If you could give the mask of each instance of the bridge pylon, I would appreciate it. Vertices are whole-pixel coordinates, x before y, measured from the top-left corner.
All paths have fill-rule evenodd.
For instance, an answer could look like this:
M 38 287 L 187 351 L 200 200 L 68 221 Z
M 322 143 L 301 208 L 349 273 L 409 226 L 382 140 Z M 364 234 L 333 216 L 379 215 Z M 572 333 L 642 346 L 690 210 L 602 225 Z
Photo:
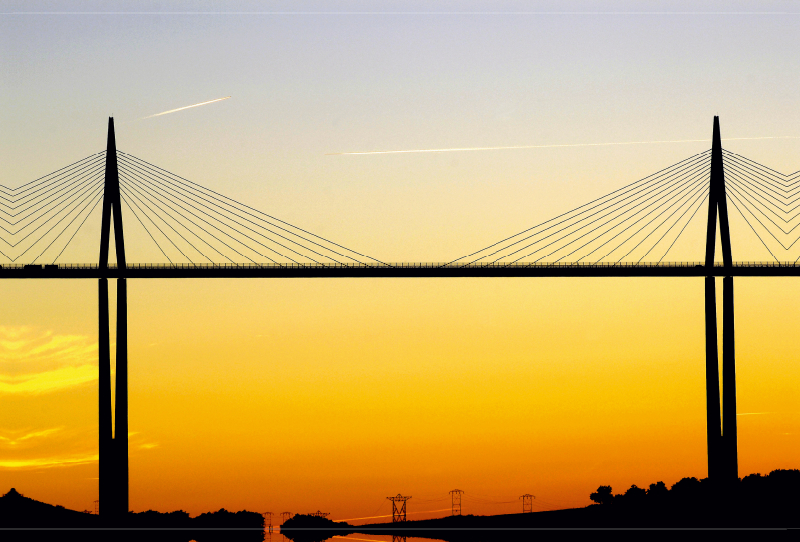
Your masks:
M 123 521 L 129 509 L 128 425 L 127 322 L 127 295 L 126 280 L 121 274 L 117 281 L 117 294 L 115 395 L 112 408 L 110 354 L 108 279 L 104 277 L 99 279 L 99 479 L 99 489 L 107 519 L 114 523 Z M 117 159 L 113 118 L 109 118 L 105 171 L 99 264 L 101 274 L 107 270 L 111 223 L 113 215 L 115 249 L 118 269 L 125 270 L 126 264 Z
M 716 306 L 716 285 L 714 276 L 717 216 L 719 217 L 720 235 L 724 269 L 732 271 L 732 258 L 722 151 L 721 144 L 719 117 L 715 116 L 714 120 L 711 162 L 706 254 L 706 268 L 710 271 L 705 281 L 706 381 L 708 460 L 708 478 L 716 482 L 735 482 L 738 478 L 736 406 L 735 340 L 733 278 L 729 275 L 723 278 L 723 323 L 722 394 L 722 401 L 720 406 L 720 388 Z

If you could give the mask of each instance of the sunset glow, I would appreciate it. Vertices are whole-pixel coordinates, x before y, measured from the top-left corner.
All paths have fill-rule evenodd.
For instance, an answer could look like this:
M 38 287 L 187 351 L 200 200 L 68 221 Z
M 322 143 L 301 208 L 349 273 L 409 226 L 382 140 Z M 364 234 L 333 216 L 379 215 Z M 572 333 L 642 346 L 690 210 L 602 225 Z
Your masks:
M 274 254 L 303 236 L 315 250 L 330 240 L 334 262 L 469 262 L 470 255 L 711 148 L 713 117 L 720 117 L 723 148 L 788 176 L 800 169 L 800 119 L 797 88 L 798 18 L 773 1 L 760 16 L 714 13 L 693 16 L 694 2 L 664 3 L 683 16 L 625 15 L 626 1 L 576 2 L 575 11 L 606 9 L 618 15 L 514 15 L 518 2 L 464 2 L 466 14 L 448 15 L 456 2 L 433 2 L 437 15 L 418 12 L 423 3 L 399 2 L 403 16 L 338 14 L 339 10 L 378 11 L 381 2 L 309 0 L 292 16 L 248 14 L 248 2 L 199 3 L 207 15 L 186 15 L 192 4 L 160 2 L 171 13 L 98 14 L 140 9 L 138 1 L 96 2 L 98 13 L 42 15 L 51 5 L 14 4 L 0 15 L 0 164 L 0 208 L 9 222 L 22 221 L 29 197 L 11 201 L 36 179 L 90 156 L 86 181 L 71 177 L 41 199 L 103 180 L 109 118 L 118 119 L 115 141 L 123 174 L 122 213 L 127 264 L 202 265 L 297 265 Z M 534 494 L 534 511 L 583 507 L 601 484 L 621 493 L 630 486 L 707 476 L 704 278 L 326 278 L 129 278 L 127 282 L 130 509 L 139 510 L 322 512 L 357 523 L 391 520 L 391 495 L 409 495 L 409 519 L 448 516 L 453 488 L 464 489 L 463 515 L 522 513 L 521 495 Z M 97 278 L 0 280 L 0 495 L 13 487 L 26 496 L 77 510 L 91 509 L 98 496 L 99 291 Z M 735 328 L 739 475 L 800 467 L 800 279 L 736 277 Z M 742 262 L 796 261 L 800 244 L 772 254 L 755 232 L 759 224 L 730 206 L 732 260 Z M 102 205 L 97 205 L 55 263 L 99 265 Z M 663 260 L 699 266 L 705 259 L 707 207 L 702 204 Z M 261 255 L 226 259 L 201 243 L 212 234 L 235 250 L 267 230 L 283 245 L 258 246 Z M 112 378 L 116 362 L 117 278 L 108 280 Z M 156 209 L 146 172 L 171 172 L 163 210 Z M 511 261 L 534 262 L 525 234 Z M 71 218 L 54 228 L 35 231 L 45 246 Z M 243 204 L 211 227 L 216 207 L 234 208 L 231 200 Z M 226 96 L 153 114 L 163 109 L 222 94 Z M 752 10 L 750 3 L 732 2 L 731 12 Z M 116 264 L 113 226 L 108 263 Z

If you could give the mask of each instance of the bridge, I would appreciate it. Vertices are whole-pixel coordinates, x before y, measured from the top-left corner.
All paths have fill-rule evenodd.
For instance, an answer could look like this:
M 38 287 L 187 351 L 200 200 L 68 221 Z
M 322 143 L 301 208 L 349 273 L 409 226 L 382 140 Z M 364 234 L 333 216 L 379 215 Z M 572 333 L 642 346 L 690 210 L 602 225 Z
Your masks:
M 800 238 L 799 222 L 800 173 L 785 175 L 721 147 L 719 117 L 714 117 L 712 148 L 519 233 L 452 261 L 387 263 L 361 253 L 248 206 L 134 156 L 117 150 L 113 119 L 109 119 L 106 149 L 17 188 L 0 187 L 0 279 L 98 279 L 99 325 L 99 490 L 107 519 L 120 523 L 128 511 L 128 485 L 127 279 L 248 278 L 651 277 L 705 277 L 706 382 L 708 477 L 721 488 L 738 479 L 734 307 L 733 277 L 784 277 L 800 275 L 800 258 L 781 260 L 774 253 L 787 253 Z M 102 201 L 99 263 L 86 264 L 58 262 L 93 212 Z M 737 211 L 774 260 L 762 262 L 733 261 L 727 203 Z M 707 212 L 705 261 L 696 262 L 664 261 L 704 204 Z M 142 233 L 150 239 L 168 263 L 129 263 L 126 258 L 122 203 Z M 116 397 L 112 416 L 108 279 L 117 280 Z M 723 324 L 722 390 L 720 386 L 715 277 L 723 277 Z M 718 222 L 723 262 L 715 261 Z M 116 263 L 109 263 L 112 220 Z
M 153 279 L 216 278 L 408 278 L 531 277 L 698 277 L 703 276 L 784 277 L 800 275 L 800 263 L 796 262 L 733 262 L 731 266 L 717 263 L 710 267 L 701 262 L 630 263 L 602 263 L 474 264 L 456 265 L 445 262 L 402 262 L 377 265 L 365 264 L 128 264 L 123 268 L 112 264 L 103 269 L 99 265 L 87 264 L 4 265 L 0 269 L 0 275 L 4 278 L 31 279 L 52 279 L 149 278 Z

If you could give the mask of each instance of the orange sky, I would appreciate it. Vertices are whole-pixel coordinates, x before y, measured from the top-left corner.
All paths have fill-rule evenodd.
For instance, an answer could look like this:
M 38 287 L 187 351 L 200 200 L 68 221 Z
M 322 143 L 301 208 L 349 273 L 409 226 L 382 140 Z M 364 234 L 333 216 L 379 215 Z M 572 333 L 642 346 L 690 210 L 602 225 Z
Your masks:
M 735 140 L 726 138 L 799 135 L 795 64 L 799 47 L 793 16 L 674 15 L 480 15 L 481 10 L 513 9 L 514 5 L 475 2 L 475 15 L 313 15 L 313 10 L 374 8 L 370 3 L 303 2 L 297 15 L 0 15 L 0 159 L 3 185 L 15 187 L 104 148 L 107 117 L 115 115 L 118 148 L 382 261 L 451 261 L 709 148 L 713 114 L 721 117 L 723 146 L 787 173 L 800 169 L 800 140 Z M 519 494 L 533 493 L 537 510 L 585 505 L 596 486 L 610 484 L 616 489 L 706 474 L 703 283 L 702 279 L 608 279 L 131 280 L 128 285 L 130 384 L 130 504 L 133 509 L 324 511 L 339 519 L 389 514 L 388 495 L 412 494 L 408 512 L 445 509 L 452 489 L 465 489 L 464 513 L 520 512 Z M 0 493 L 14 487 L 27 496 L 81 510 L 92 508 L 97 495 L 97 282 L 0 281 Z M 800 467 L 800 349 L 793 333 L 800 318 L 800 283 L 795 279 L 735 279 L 740 474 Z M 621 147 L 571 147 L 417 155 L 330 156 L 345 151 L 686 140 L 708 141 Z M 97 262 L 99 215 L 89 221 L 59 262 Z M 125 216 L 128 262 L 158 262 L 164 259 L 129 215 Z M 764 260 L 770 257 L 741 220 L 731 212 L 734 260 Z M 700 212 L 667 259 L 702 260 L 705 212 Z M 227 96 L 227 100 L 152 118 L 143 117 Z M 628 3 L 608 1 L 601 9 L 628 11 Z M 136 2 L 114 2 L 114 10 L 138 9 Z M 37 11 L 36 1 L 7 7 Z M 241 11 L 268 9 L 241 1 Z M 422 4 L 397 2 L 400 12 Z
M 705 476 L 704 346 L 701 279 L 428 279 L 344 280 L 134 281 L 129 284 L 131 505 L 134 510 L 182 508 L 194 513 L 216 508 L 302 511 L 322 509 L 342 518 L 369 516 L 389 496 L 399 492 L 435 502 L 409 505 L 412 511 L 442 509 L 441 497 L 454 487 L 502 502 L 531 491 L 542 508 L 587 504 L 588 493 L 603 483 L 621 489 L 662 480 L 670 484 L 685 476 Z M 96 498 L 96 373 L 82 377 L 82 366 L 96 366 L 96 333 L 92 328 L 96 296 L 94 281 L 3 283 L 6 306 L 35 305 L 63 331 L 40 327 L 3 329 L 4 364 L 23 359 L 40 370 L 37 384 L 4 387 L 3 442 L 3 483 L 40 499 L 84 509 Z M 736 279 L 740 474 L 795 466 L 800 421 L 796 396 L 798 347 L 791 338 L 800 295 L 792 279 Z M 465 513 L 515 512 L 519 505 L 482 505 L 464 500 Z

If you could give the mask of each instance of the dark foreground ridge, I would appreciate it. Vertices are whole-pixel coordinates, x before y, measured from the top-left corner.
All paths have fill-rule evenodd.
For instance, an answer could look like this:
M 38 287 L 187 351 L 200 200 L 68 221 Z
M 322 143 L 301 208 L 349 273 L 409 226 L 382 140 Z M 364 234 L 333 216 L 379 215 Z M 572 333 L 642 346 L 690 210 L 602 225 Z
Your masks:
M 237 542 L 261 542 L 264 538 L 264 519 L 261 514 L 247 511 L 231 512 L 224 509 L 191 517 L 184 511 L 165 513 L 150 511 L 128 514 L 123 525 L 109 525 L 102 516 L 71 510 L 41 502 L 24 496 L 13 488 L 0 498 L 0 540 L 53 540 L 56 535 L 71 533 L 81 540 L 141 540 L 146 537 L 149 542 L 186 542 L 193 540 L 200 542 L 232 541 Z
M 557 529 L 570 529 L 735 528 L 800 528 L 800 470 L 773 470 L 769 475 L 753 474 L 727 486 L 713 487 L 707 479 L 684 478 L 669 488 L 662 482 L 651 484 L 648 489 L 633 486 L 623 493 L 614 495 L 610 486 L 602 486 L 589 497 L 597 503 L 581 508 L 531 513 L 488 516 L 454 516 L 425 520 L 355 526 L 310 516 L 296 516 L 282 526 L 281 533 L 296 542 L 316 542 L 351 533 L 431 538 L 449 541 L 517 540 L 530 539 L 532 529 L 541 529 L 536 535 L 561 533 Z

